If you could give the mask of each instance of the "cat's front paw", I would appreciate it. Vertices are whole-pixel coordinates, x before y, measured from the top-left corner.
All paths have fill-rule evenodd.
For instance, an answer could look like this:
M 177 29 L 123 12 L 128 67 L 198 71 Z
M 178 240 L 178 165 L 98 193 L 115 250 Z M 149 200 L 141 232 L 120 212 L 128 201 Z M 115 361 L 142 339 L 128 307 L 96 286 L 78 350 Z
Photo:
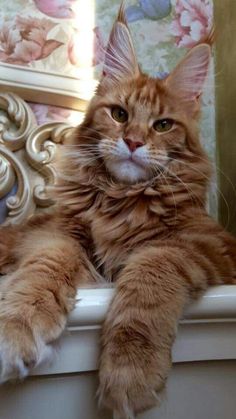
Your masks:
M 0 383 L 3 383 L 9 380 L 16 379 L 22 379 L 27 376 L 30 370 L 51 357 L 52 350 L 50 346 L 45 344 L 40 338 L 34 335 L 30 327 L 17 319 L 11 319 L 2 317 L 0 320 Z
M 131 362 L 130 365 L 112 365 L 108 360 L 107 364 L 102 366 L 100 372 L 100 384 L 98 393 L 102 404 L 116 412 L 116 417 L 122 419 L 132 419 L 138 413 L 148 409 L 158 404 L 161 400 L 160 393 L 163 389 L 166 381 L 161 379 L 157 376 L 153 380 L 153 372 L 146 371 Z
M 164 389 L 170 365 L 170 357 L 168 351 L 162 353 L 144 336 L 128 327 L 119 330 L 109 338 L 107 337 L 101 357 L 100 369 L 99 373 L 100 383 L 98 393 L 102 404 L 116 412 L 117 418 L 127 419 L 134 418 L 134 415 L 150 408 L 160 403 L 162 393 Z

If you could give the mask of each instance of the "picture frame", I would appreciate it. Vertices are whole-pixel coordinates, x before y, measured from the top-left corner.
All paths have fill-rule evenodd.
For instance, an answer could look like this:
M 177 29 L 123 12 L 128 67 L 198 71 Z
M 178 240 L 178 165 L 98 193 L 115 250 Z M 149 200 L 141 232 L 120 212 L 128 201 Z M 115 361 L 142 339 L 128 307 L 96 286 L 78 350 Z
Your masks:
M 0 88 L 1 92 L 10 92 L 18 94 L 23 99 L 27 101 L 57 106 L 61 106 L 82 112 L 86 110 L 87 104 L 92 96 L 97 83 L 95 79 L 82 80 L 60 73 L 52 72 L 48 72 L 28 67 L 0 62 Z

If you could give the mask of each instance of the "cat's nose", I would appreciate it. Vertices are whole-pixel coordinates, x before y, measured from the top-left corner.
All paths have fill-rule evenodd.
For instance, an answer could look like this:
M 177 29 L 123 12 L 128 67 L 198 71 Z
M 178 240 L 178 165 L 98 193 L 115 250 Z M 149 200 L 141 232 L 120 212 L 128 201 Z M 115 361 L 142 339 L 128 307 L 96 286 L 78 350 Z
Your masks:
M 123 138 L 124 141 L 127 145 L 131 152 L 133 152 L 138 148 L 144 145 L 144 143 L 140 141 L 136 141 L 129 138 Z

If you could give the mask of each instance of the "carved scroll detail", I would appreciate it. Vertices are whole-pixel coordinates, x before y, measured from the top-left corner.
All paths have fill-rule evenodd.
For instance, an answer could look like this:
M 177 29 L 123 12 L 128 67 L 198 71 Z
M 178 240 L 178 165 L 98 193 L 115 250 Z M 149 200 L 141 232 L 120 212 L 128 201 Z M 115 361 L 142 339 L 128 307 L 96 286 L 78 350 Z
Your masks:
M 6 221 L 6 225 L 10 223 L 10 219 L 14 219 L 14 223 L 19 223 L 23 221 L 27 217 L 33 213 L 35 209 L 35 206 L 33 202 L 30 184 L 26 170 L 19 158 L 11 151 L 4 146 L 0 146 L 0 154 L 3 158 L 9 162 L 16 175 L 18 186 L 16 194 L 6 199 L 6 205 L 9 211 L 9 216 Z
M 11 167 L 11 163 L 4 157 L 0 155 L 0 199 L 4 197 L 8 192 L 10 192 L 15 182 L 15 176 L 13 168 Z
M 67 124 L 63 123 L 57 123 L 53 122 L 42 125 L 31 132 L 26 143 L 26 156 L 31 166 L 40 172 L 43 176 L 45 180 L 45 185 L 36 185 L 33 194 L 36 204 L 43 207 L 51 205 L 52 201 L 47 196 L 45 189 L 46 184 L 52 184 L 55 179 L 55 170 L 53 167 L 53 161 L 55 157 L 58 144 L 63 144 L 69 136 L 71 136 L 74 128 Z
M 9 93 L 2 93 L 0 96 L 0 109 L 5 111 L 5 115 L 0 115 L 0 143 L 4 144 L 8 148 L 14 151 L 18 150 L 23 147 L 28 136 L 33 127 L 36 126 L 36 121 L 33 113 L 30 107 L 19 97 L 13 94 Z
M 62 144 L 66 141 L 69 136 L 73 135 L 74 128 L 67 124 L 59 122 L 48 123 L 37 127 L 34 115 L 30 108 L 21 98 L 14 94 L 10 93 L 0 94 L 0 200 L 12 190 L 13 185 L 16 184 L 17 188 L 15 195 L 11 196 L 6 199 L 6 205 L 8 209 L 8 216 L 4 224 L 20 223 L 34 213 L 37 207 L 48 207 L 54 203 L 47 196 L 45 190 L 45 186 L 54 182 L 55 176 L 55 170 L 53 166 L 57 149 Z

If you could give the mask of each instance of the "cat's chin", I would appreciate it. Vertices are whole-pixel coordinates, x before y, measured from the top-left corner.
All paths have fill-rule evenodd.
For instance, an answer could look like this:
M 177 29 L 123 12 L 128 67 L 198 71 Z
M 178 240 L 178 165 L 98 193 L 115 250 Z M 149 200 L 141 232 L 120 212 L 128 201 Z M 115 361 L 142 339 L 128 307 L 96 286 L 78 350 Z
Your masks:
M 122 183 L 131 184 L 139 183 L 147 180 L 150 179 L 150 174 L 148 170 L 144 167 L 138 164 L 133 161 L 127 160 L 123 161 L 110 161 L 106 162 L 106 166 L 110 174 L 118 181 Z

